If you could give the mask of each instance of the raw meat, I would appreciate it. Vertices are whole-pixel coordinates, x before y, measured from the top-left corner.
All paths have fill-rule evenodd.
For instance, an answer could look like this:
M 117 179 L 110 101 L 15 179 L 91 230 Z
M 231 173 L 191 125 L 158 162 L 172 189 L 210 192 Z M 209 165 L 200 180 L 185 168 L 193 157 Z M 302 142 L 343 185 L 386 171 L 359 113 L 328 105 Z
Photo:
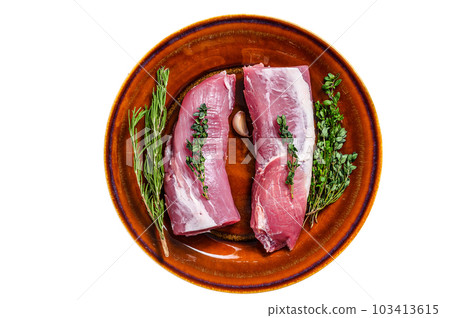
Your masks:
M 235 223 L 240 220 L 240 215 L 234 204 L 228 179 L 225 168 L 225 161 L 227 149 L 229 126 L 228 118 L 233 109 L 235 97 L 235 75 L 227 75 L 226 72 L 221 72 L 205 80 L 188 92 L 183 100 L 178 119 L 173 135 L 166 146 L 165 153 L 165 173 L 164 186 L 166 203 L 174 234 L 179 235 L 193 235 L 206 232 L 212 229 Z M 206 178 L 205 182 L 208 187 L 209 201 L 202 196 L 202 184 L 186 164 L 186 156 L 192 156 L 191 152 L 186 148 L 186 139 L 192 140 L 192 131 L 191 127 L 194 122 L 192 115 L 203 102 L 208 108 L 207 115 L 209 128 L 206 142 L 202 149 L 205 159 L 205 172 Z
M 252 189 L 252 208 L 251 225 L 256 237 L 263 245 L 267 252 L 272 252 L 287 245 L 291 251 L 294 247 L 301 231 L 305 214 L 311 179 L 313 154 L 315 138 L 313 108 L 309 74 L 307 66 L 292 67 L 263 67 L 263 64 L 244 68 L 245 97 L 253 122 L 253 141 L 257 155 L 256 162 L 256 171 Z M 291 198 L 289 186 L 285 182 L 288 172 L 286 146 L 279 137 L 279 126 L 276 121 L 278 115 L 286 115 L 288 128 L 294 137 L 294 144 L 298 150 L 300 166 L 296 170 L 294 180 L 294 199 Z

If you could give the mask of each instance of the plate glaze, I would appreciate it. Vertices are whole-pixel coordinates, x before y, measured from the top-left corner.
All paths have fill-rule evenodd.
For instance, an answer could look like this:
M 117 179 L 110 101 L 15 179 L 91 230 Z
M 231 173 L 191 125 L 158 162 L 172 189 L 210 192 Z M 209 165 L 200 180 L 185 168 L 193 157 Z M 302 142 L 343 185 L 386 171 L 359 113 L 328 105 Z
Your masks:
M 125 81 L 113 105 L 107 127 L 105 143 L 105 165 L 107 181 L 113 202 L 122 221 L 131 235 L 150 257 L 172 273 L 192 283 L 215 290 L 244 293 L 265 291 L 275 289 L 298 282 L 320 270 L 341 253 L 357 234 L 368 215 L 375 198 L 381 171 L 381 136 L 374 106 L 365 86 L 345 59 L 321 39 L 309 32 L 293 24 L 272 18 L 257 16 L 235 15 L 214 18 L 196 23 L 164 39 L 143 58 Z M 171 231 L 169 217 L 165 217 L 166 234 L 170 256 L 164 258 L 154 226 L 147 229 L 152 222 L 146 211 L 140 196 L 131 162 L 131 150 L 128 131 L 128 110 L 149 104 L 157 69 L 162 66 L 170 68 L 168 93 L 180 102 L 187 91 L 203 79 L 223 70 L 237 75 L 236 104 L 233 114 L 240 110 L 248 112 L 243 95 L 242 65 L 262 63 L 267 66 L 287 66 L 310 65 L 312 91 L 314 100 L 325 98 L 320 86 L 327 72 L 340 73 L 343 81 L 339 88 L 341 93 L 340 108 L 345 118 L 343 124 L 348 131 L 348 138 L 342 152 L 358 152 L 357 168 L 351 176 L 351 183 L 339 200 L 324 210 L 319 217 L 319 223 L 312 228 L 307 227 L 302 232 L 294 249 L 290 251 L 285 248 L 267 255 L 260 243 L 255 240 L 249 227 L 252 177 L 254 173 L 254 160 L 244 142 L 230 128 L 230 138 L 235 138 L 236 156 L 228 159 L 227 169 L 235 203 L 242 217 L 239 223 L 212 232 L 191 237 L 175 236 Z M 168 96 L 167 105 L 169 112 L 166 134 L 170 134 L 176 122 L 179 106 Z M 251 159 L 248 164 L 240 164 L 246 157 Z

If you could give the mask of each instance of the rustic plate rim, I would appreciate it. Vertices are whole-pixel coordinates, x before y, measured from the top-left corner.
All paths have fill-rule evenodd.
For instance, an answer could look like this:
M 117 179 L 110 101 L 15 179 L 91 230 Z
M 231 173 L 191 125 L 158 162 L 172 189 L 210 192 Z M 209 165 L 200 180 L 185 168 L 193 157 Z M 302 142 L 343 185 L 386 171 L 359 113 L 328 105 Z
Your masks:
M 380 182 L 382 165 L 382 139 L 378 117 L 372 100 L 366 87 L 356 72 L 348 61 L 330 45 L 315 34 L 291 22 L 271 17 L 260 15 L 236 14 L 238 15 L 222 15 L 199 21 L 189 25 L 166 37 L 158 43 L 146 54 L 139 61 L 125 79 L 115 99 L 108 118 L 104 143 L 104 166 L 108 190 L 119 218 L 129 233 L 138 244 L 147 254 L 164 268 L 176 276 L 196 285 L 212 290 L 235 293 L 254 293 L 274 290 L 294 284 L 313 275 L 325 267 L 344 251 L 357 235 L 364 224 L 374 203 Z M 135 231 L 121 205 L 120 200 L 116 197 L 117 193 L 112 175 L 111 158 L 111 145 L 114 119 L 119 106 L 127 88 L 141 69 L 145 65 L 160 51 L 180 38 L 196 32 L 200 28 L 206 28 L 221 22 L 226 23 L 239 22 L 269 24 L 275 27 L 288 28 L 292 31 L 302 33 L 324 48 L 333 55 L 333 59 L 351 74 L 352 84 L 357 87 L 359 91 L 370 119 L 370 127 L 374 137 L 374 154 L 372 159 L 373 165 L 370 180 L 369 189 L 360 212 L 350 228 L 344 236 L 326 255 L 311 266 L 294 275 L 265 284 L 240 286 L 213 283 L 191 275 L 178 269 L 170 264 L 166 263 L 162 257 L 151 250 Z

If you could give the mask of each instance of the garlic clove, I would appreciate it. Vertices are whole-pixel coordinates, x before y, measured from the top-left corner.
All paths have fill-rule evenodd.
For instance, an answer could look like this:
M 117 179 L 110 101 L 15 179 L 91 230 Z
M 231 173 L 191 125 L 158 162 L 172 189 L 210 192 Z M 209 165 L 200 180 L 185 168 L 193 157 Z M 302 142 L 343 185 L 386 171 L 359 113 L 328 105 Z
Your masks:
M 246 121 L 246 116 L 244 112 L 242 111 L 238 111 L 234 116 L 232 122 L 233 127 L 236 132 L 240 135 L 242 136 L 249 137 L 249 132 Z

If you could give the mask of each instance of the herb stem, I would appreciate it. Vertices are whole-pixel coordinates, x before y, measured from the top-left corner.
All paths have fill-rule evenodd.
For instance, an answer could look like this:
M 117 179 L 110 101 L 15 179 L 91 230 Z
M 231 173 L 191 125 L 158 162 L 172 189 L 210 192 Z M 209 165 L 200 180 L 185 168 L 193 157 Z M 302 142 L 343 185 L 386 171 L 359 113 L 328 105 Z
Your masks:
M 133 153 L 133 166 L 142 199 L 149 214 L 158 231 L 164 254 L 167 258 L 169 255 L 166 239 L 164 235 L 164 221 L 163 217 L 165 212 L 164 201 L 161 195 L 164 177 L 164 167 L 162 164 L 162 145 L 161 138 L 166 122 L 167 114 L 167 110 L 165 106 L 166 98 L 166 93 L 169 74 L 169 70 L 162 67 L 157 72 L 157 87 L 153 92 L 151 106 L 137 109 L 128 112 L 128 121 Z M 145 129 L 144 130 L 144 146 L 141 147 L 137 138 L 138 134 L 137 127 L 139 123 L 144 118 Z

